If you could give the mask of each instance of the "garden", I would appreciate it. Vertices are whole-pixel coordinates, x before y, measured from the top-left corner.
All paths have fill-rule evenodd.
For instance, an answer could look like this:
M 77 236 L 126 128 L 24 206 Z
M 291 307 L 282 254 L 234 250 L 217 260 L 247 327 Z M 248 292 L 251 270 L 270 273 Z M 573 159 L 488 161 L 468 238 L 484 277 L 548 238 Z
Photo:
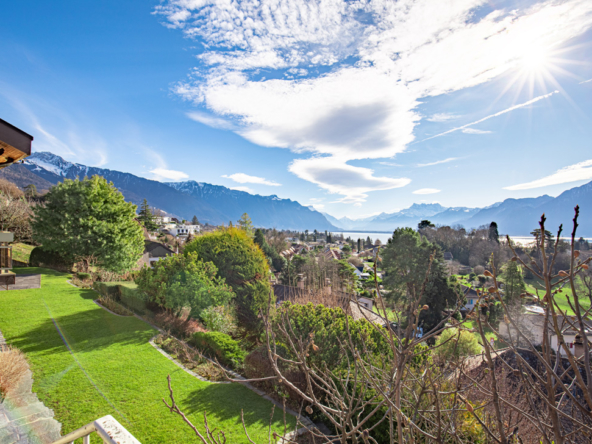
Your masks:
M 0 329 L 9 343 L 25 353 L 34 376 L 34 390 L 45 405 L 54 410 L 56 419 L 62 423 L 62 434 L 66 434 L 104 415 L 111 414 L 142 443 L 186 443 L 195 440 L 194 432 L 177 416 L 168 412 L 162 401 L 168 394 L 166 377 L 170 374 L 178 404 L 191 421 L 199 427 L 207 411 L 209 425 L 224 430 L 230 442 L 247 442 L 240 419 L 242 409 L 246 426 L 252 439 L 261 442 L 267 440 L 272 404 L 240 384 L 219 384 L 204 382 L 188 374 L 158 352 L 148 341 L 158 333 L 150 325 L 134 316 L 116 316 L 97 306 L 93 301 L 99 295 L 93 290 L 77 288 L 69 283 L 70 275 L 51 270 L 38 268 L 16 268 L 18 274 L 41 273 L 42 285 L 40 289 L 6 291 L 1 293 Z M 272 429 L 280 433 L 284 432 L 283 413 L 277 408 L 272 423 Z M 295 419 L 287 414 L 288 427 L 294 427 Z

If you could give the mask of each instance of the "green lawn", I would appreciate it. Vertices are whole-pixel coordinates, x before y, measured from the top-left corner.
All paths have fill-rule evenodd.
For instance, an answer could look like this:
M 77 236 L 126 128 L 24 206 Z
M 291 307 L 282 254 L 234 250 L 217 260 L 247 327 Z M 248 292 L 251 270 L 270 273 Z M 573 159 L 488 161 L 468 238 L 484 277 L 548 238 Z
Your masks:
M 567 301 L 567 297 L 568 295 L 573 305 L 573 294 L 569 285 L 563 286 L 562 293 L 555 294 L 554 298 L 557 303 L 557 305 L 569 315 L 573 315 L 575 314 Z M 536 295 L 536 289 L 540 290 L 538 294 L 542 297 L 544 296 L 544 287 L 538 280 L 530 279 L 525 279 L 526 289 L 529 292 Z M 580 290 L 576 293 L 578 294 L 581 306 L 585 309 L 588 310 L 590 306 L 590 302 L 586 296 Z
M 179 416 L 171 414 L 160 399 L 168 396 L 166 377 L 170 374 L 178 403 L 191 420 L 203 432 L 203 412 L 207 411 L 210 426 L 225 430 L 230 443 L 249 442 L 243 435 L 240 414 L 242 408 L 251 438 L 257 442 L 267 442 L 267 428 L 272 405 L 248 389 L 238 384 L 213 384 L 200 381 L 184 372 L 164 357 L 147 342 L 156 331 L 135 317 L 117 317 L 100 308 L 91 301 L 98 295 L 93 291 L 80 289 L 67 283 L 68 275 L 49 270 L 36 268 L 19 268 L 16 273 L 42 273 L 42 289 L 4 291 L 0 292 L 0 329 L 9 343 L 26 353 L 34 375 L 34 389 L 42 401 L 55 412 L 57 420 L 63 424 L 62 433 L 66 434 L 104 415 L 111 414 L 143 443 L 184 443 L 197 442 L 191 430 L 184 424 Z M 283 429 L 282 412 L 277 409 L 273 427 L 280 433 Z M 293 426 L 294 418 L 288 415 L 289 426 Z
M 17 261 L 23 262 L 28 264 L 30 255 L 35 246 L 21 243 L 17 242 L 12 244 L 13 254 L 13 259 Z

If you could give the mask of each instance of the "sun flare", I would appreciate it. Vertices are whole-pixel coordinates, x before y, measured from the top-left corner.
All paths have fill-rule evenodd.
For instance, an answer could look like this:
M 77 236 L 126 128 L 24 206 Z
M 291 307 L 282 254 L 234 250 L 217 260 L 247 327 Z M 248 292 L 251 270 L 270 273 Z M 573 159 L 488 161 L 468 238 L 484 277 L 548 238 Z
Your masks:
M 534 73 L 539 73 L 547 68 L 550 62 L 549 52 L 545 48 L 541 47 L 535 47 L 529 49 L 523 56 L 520 62 L 523 71 Z

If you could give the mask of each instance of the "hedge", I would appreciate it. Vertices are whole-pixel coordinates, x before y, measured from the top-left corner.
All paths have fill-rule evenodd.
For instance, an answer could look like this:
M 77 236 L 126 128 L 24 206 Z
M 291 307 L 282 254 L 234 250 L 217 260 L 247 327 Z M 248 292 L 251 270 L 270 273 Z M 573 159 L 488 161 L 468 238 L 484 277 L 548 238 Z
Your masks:
M 226 334 L 219 332 L 198 332 L 193 335 L 192 340 L 193 344 L 205 354 L 212 358 L 217 359 L 221 364 L 235 368 L 242 367 L 246 356 L 246 352 L 240 348 L 239 343 Z
M 51 268 L 56 269 L 60 271 L 69 270 L 72 268 L 72 264 L 68 264 L 66 260 L 54 252 L 45 250 L 42 246 L 36 246 L 31 252 L 29 259 L 29 266 L 34 267 L 40 267 Z
M 127 308 L 139 314 L 146 314 L 150 312 L 149 308 L 147 306 L 145 299 L 141 294 L 134 283 L 128 282 L 95 282 L 93 286 L 96 291 L 105 296 L 113 299 L 119 302 Z

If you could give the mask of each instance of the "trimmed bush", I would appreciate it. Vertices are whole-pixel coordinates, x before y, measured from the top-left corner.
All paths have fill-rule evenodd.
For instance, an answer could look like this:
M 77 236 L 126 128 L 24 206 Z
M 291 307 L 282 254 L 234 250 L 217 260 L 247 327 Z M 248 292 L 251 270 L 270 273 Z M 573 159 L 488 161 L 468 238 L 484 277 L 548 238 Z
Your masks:
M 231 287 L 235 295 L 234 299 L 237 309 L 237 317 L 240 325 L 252 332 L 261 332 L 263 326 L 259 316 L 260 310 L 266 307 L 270 296 L 269 267 L 266 256 L 244 230 L 236 228 L 225 228 L 198 237 L 187 244 L 184 250 L 184 254 L 197 253 L 198 258 L 206 262 L 212 262 L 216 267 L 218 276 L 225 279 L 226 284 Z M 271 300 L 272 306 L 275 304 L 275 300 Z
M 78 272 L 77 275 L 78 278 L 82 281 L 91 279 L 91 274 L 89 273 Z
M 436 348 L 434 351 L 437 357 L 443 360 L 457 360 L 468 356 L 480 354 L 481 348 L 475 335 L 465 330 L 460 330 L 456 328 L 451 328 L 444 331 L 436 342 Z
M 246 352 L 240 348 L 239 343 L 226 334 L 218 332 L 198 332 L 193 335 L 192 342 L 196 347 L 206 355 L 217 360 L 222 364 L 235 368 L 242 367 L 246 354 Z
M 41 246 L 36 246 L 31 252 L 29 259 L 29 265 L 33 267 L 40 267 L 53 268 L 61 271 L 66 270 L 70 270 L 73 264 L 68 264 L 67 261 L 58 254 L 54 252 L 46 250 Z
M 145 299 L 135 284 L 128 282 L 94 282 L 93 287 L 94 289 L 104 296 L 112 299 L 120 303 L 125 307 L 139 314 L 146 314 L 150 312 Z

